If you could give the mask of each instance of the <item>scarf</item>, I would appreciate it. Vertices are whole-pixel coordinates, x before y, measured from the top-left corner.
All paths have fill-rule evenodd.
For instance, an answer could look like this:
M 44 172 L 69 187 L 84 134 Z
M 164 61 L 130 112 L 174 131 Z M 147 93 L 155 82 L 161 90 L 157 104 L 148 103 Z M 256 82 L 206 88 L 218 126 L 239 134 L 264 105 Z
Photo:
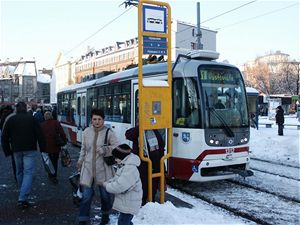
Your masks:
M 146 130 L 145 133 L 146 139 L 148 143 L 150 148 L 149 151 L 151 151 L 158 150 L 159 148 L 158 141 L 155 134 L 153 130 Z

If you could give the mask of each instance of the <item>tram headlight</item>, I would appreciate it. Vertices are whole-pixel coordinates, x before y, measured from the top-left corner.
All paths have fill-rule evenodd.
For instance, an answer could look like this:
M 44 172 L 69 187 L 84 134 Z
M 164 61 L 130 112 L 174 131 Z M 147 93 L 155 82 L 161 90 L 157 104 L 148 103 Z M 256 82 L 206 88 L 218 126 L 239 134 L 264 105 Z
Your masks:
M 209 144 L 213 144 L 214 142 L 214 140 L 212 138 L 209 142 L 211 143 Z
M 219 140 L 216 140 L 215 143 L 217 145 L 219 145 L 220 141 L 219 143 Z
M 244 143 L 244 139 L 241 139 L 240 142 L 243 143 Z
M 248 140 L 248 138 L 244 138 L 244 141 L 247 142 Z

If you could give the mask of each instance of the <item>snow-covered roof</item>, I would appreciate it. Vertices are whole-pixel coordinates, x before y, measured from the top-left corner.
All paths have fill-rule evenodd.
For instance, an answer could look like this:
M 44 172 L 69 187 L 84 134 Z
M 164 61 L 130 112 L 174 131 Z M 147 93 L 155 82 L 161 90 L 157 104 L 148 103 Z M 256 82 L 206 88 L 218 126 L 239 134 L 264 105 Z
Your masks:
M 21 75 L 32 76 L 36 76 L 36 71 L 35 62 L 20 62 L 17 67 L 14 73 L 14 74 Z
M 255 94 L 259 94 L 259 92 L 254 88 L 250 87 L 246 87 L 246 92 L 249 93 Z
M 37 77 L 37 82 L 44 83 L 50 83 L 51 81 L 51 76 L 47 74 L 38 74 Z

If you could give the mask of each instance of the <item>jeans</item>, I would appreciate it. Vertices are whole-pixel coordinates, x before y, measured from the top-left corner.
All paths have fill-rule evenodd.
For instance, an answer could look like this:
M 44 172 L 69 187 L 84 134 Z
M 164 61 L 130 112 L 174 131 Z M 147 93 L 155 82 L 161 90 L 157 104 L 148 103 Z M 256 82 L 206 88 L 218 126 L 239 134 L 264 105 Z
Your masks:
M 15 152 L 13 153 L 16 165 L 16 174 L 17 180 L 20 190 L 18 201 L 25 201 L 27 200 L 31 190 L 33 178 L 33 174 L 35 170 L 36 164 L 36 160 L 38 152 L 35 150 L 31 151 Z
M 90 187 L 82 187 L 82 198 L 80 203 L 79 212 L 79 221 L 89 221 L 90 219 L 90 212 L 91 204 L 93 197 L 94 194 L 93 185 Z M 107 192 L 105 188 L 102 186 L 98 186 L 100 195 L 101 203 L 101 210 L 102 214 L 109 214 L 112 208 L 113 200 L 113 195 Z
M 118 225 L 133 225 L 132 221 L 131 220 L 133 219 L 133 215 L 131 214 L 121 213 L 121 211 L 118 219 Z

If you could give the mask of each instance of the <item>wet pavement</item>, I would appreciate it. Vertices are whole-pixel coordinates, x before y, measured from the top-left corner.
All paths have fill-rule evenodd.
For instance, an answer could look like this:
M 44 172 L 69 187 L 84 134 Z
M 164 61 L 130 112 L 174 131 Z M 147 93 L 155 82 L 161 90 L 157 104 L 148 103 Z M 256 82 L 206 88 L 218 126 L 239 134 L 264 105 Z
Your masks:
M 3 225 L 53 225 L 74 224 L 78 224 L 77 218 L 78 212 L 78 208 L 72 203 L 72 190 L 68 178 L 70 176 L 76 171 L 75 168 L 79 152 L 79 148 L 73 146 L 69 146 L 69 150 L 72 160 L 71 167 L 62 167 L 59 160 L 58 177 L 58 184 L 54 184 L 49 180 L 46 172 L 43 166 L 41 157 L 38 157 L 37 162 L 37 169 L 34 178 L 33 185 L 30 197 L 30 202 L 34 203 L 30 208 L 22 210 L 17 206 L 18 192 L 16 181 L 14 180 L 11 163 L 11 157 L 5 158 L 2 149 L 0 149 L 0 191 L 1 195 L 0 212 L 0 224 Z M 97 208 L 97 206 L 101 204 L 96 200 L 92 208 Z

